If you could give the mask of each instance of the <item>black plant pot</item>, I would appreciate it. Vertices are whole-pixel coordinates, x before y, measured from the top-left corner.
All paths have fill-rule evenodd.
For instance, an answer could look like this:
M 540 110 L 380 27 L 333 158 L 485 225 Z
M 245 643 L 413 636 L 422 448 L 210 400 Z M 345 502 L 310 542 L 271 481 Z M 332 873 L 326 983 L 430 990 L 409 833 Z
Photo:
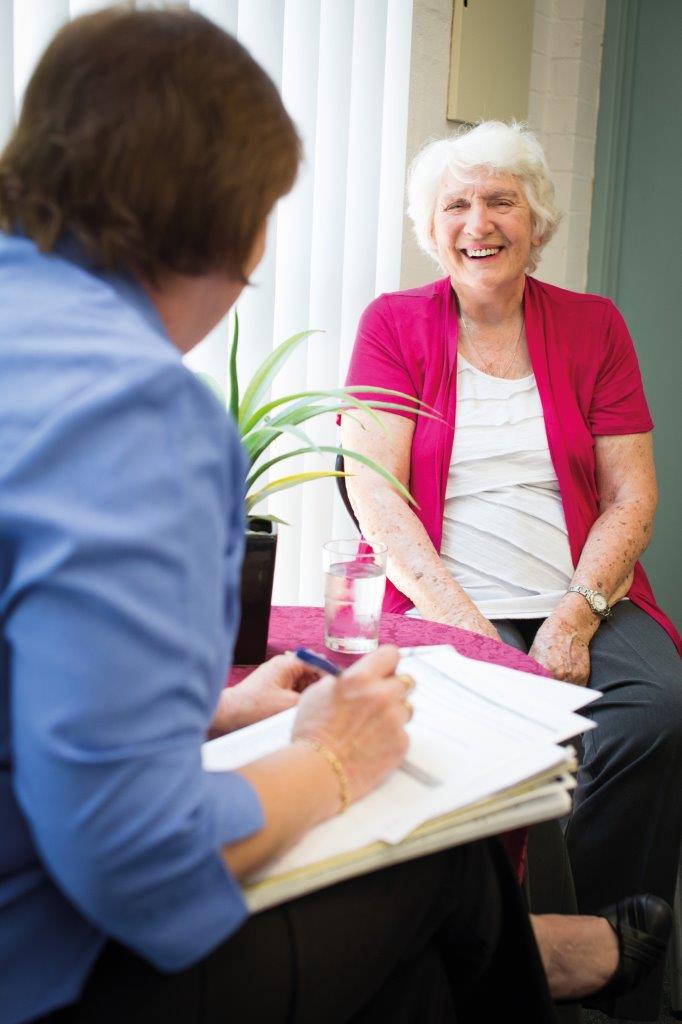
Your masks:
M 246 546 L 241 578 L 241 621 L 234 652 L 233 664 L 248 665 L 259 664 L 265 660 L 267 644 L 277 541 L 277 525 L 267 520 L 251 520 L 246 535 Z

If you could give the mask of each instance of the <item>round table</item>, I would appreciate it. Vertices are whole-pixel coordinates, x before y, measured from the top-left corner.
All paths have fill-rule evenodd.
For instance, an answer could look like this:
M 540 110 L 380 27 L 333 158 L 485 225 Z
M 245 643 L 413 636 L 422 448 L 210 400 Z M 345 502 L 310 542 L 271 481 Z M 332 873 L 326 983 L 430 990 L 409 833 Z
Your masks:
M 516 649 L 463 629 L 397 614 L 382 613 L 380 629 L 380 644 L 392 643 L 400 647 L 451 644 L 464 656 L 541 675 L 549 675 L 538 663 Z M 334 663 L 344 666 L 351 664 L 360 656 L 327 652 L 324 643 L 324 610 L 318 607 L 298 606 L 273 606 L 269 625 L 267 659 L 302 645 L 327 654 Z M 236 683 L 247 674 L 253 666 L 234 666 L 229 678 L 229 685 Z
M 511 647 L 463 629 L 396 614 L 384 613 L 381 618 L 380 643 L 391 643 L 401 647 L 451 644 L 464 656 L 541 675 L 548 675 L 545 669 L 528 656 Z M 273 606 L 269 625 L 267 659 L 302 645 L 328 655 L 324 645 L 324 610 L 318 607 L 296 606 Z M 521 881 L 524 873 L 527 836 L 526 828 L 504 834 L 501 838 Z M 234 666 L 230 674 L 228 685 L 238 683 L 254 666 Z M 358 659 L 359 655 L 344 655 L 334 652 L 328 656 L 337 664 L 346 666 Z

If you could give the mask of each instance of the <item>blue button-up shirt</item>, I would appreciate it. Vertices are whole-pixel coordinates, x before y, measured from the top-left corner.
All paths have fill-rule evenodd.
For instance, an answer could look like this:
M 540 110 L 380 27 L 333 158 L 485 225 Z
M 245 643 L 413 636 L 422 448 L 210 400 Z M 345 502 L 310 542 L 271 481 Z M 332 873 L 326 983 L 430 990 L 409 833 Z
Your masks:
M 228 666 L 238 615 L 238 583 L 243 544 L 243 459 L 233 424 L 208 390 L 183 365 L 148 298 L 132 279 L 95 272 L 72 245 L 46 257 L 27 239 L 0 234 L 0 1023 L 15 1024 L 75 1000 L 108 935 L 169 972 L 197 961 L 238 927 L 247 913 L 239 888 L 220 858 L 220 845 L 252 834 L 263 822 L 255 790 L 239 775 L 203 773 L 200 748 Z

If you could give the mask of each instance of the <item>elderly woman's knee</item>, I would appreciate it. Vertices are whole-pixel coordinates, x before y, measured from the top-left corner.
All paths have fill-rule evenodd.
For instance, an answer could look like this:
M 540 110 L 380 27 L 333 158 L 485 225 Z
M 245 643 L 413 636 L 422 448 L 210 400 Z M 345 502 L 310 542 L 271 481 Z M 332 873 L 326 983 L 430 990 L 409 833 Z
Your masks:
M 659 719 L 660 723 L 660 735 L 661 741 L 667 752 L 675 755 L 682 760 L 682 678 L 675 690 L 666 695 L 665 700 L 661 702 Z
M 626 741 L 631 754 L 644 756 L 659 765 L 664 769 L 675 761 L 682 767 L 682 686 L 675 692 L 660 694 L 656 701 L 638 709 L 636 705 L 632 709 L 634 713 L 628 720 Z
M 603 708 L 597 701 L 589 711 L 598 728 L 583 737 L 584 758 L 583 763 L 592 761 L 595 770 L 599 761 L 631 763 L 643 759 L 665 770 L 672 761 L 677 761 L 682 772 L 682 684 L 673 685 L 667 680 L 657 680 L 648 686 L 633 684 L 622 686 L 617 692 L 605 692 Z

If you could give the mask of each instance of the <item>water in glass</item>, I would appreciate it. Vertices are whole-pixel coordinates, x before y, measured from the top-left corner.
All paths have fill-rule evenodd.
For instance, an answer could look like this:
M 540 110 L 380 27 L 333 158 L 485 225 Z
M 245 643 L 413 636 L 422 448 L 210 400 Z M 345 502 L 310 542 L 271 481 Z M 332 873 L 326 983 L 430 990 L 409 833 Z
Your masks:
M 353 561 L 339 561 L 328 565 L 325 574 L 325 643 L 332 650 L 350 653 L 364 653 L 375 649 L 378 645 L 380 617 L 386 578 L 384 568 L 373 561 L 361 558 Z

